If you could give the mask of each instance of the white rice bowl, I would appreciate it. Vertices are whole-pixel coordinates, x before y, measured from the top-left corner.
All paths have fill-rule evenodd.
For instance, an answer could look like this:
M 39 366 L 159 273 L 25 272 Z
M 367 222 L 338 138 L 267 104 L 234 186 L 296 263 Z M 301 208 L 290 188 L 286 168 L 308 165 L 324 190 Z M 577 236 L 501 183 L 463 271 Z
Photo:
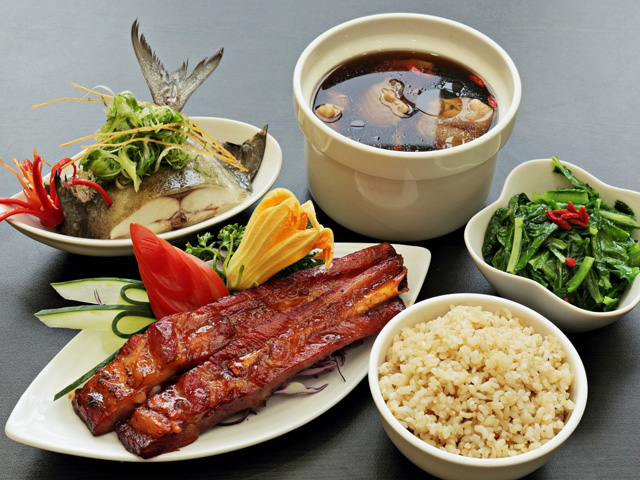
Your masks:
M 537 448 L 555 436 L 564 426 L 564 421 L 574 407 L 569 394 L 572 376 L 566 357 L 556 338 L 535 333 L 532 327 L 526 327 L 506 309 L 497 315 L 481 308 L 460 305 L 454 307 L 442 317 L 403 328 L 387 351 L 386 360 L 379 368 L 380 389 L 388 407 L 403 426 L 428 443 L 452 453 L 481 458 L 496 458 L 516 455 Z
M 370 387 L 385 429 L 398 448 L 414 463 L 428 472 L 444 478 L 519 478 L 543 464 L 576 427 L 586 405 L 586 375 L 578 354 L 564 334 L 548 320 L 528 308 L 505 299 L 483 295 L 457 294 L 439 297 L 418 303 L 396 317 L 381 332 L 373 347 L 369 373 Z

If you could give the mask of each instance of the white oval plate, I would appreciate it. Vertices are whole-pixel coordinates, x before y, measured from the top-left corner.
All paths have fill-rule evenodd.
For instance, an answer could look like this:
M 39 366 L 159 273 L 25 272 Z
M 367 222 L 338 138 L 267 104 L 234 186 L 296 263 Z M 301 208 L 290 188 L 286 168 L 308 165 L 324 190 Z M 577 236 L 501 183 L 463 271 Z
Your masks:
M 139 461 L 156 462 L 177 461 L 216 455 L 248 447 L 282 435 L 313 420 L 336 404 L 355 388 L 367 374 L 370 352 L 376 335 L 372 335 L 361 344 L 347 349 L 345 362 L 340 369 L 320 376 L 302 380 L 307 386 L 329 385 L 317 394 L 301 396 L 275 395 L 268 400 L 267 405 L 245 421 L 233 426 L 218 426 L 202 434 L 194 443 L 174 452 L 164 454 L 149 460 L 143 460 L 125 450 L 114 432 L 95 438 L 74 412 L 68 396 L 53 402 L 54 394 L 110 355 L 102 347 L 101 332 L 82 331 L 67 344 L 39 374 L 18 401 L 6 424 L 5 433 L 12 440 L 35 447 L 56 452 L 99 459 L 134 462 Z M 415 303 L 427 273 L 431 259 L 430 250 L 416 246 L 394 245 L 407 267 L 409 291 L 401 296 L 407 306 Z M 372 245 L 360 243 L 335 243 L 335 256 L 339 257 Z
M 22 214 L 8 218 L 7 222 L 24 234 L 42 243 L 70 253 L 93 256 L 118 256 L 133 255 L 132 243 L 130 239 L 105 240 L 87 239 L 65 235 L 53 229 L 42 226 L 36 217 Z M 282 163 L 282 151 L 277 141 L 269 133 L 262 163 L 253 181 L 253 192 L 246 200 L 227 211 L 195 225 L 160 234 L 158 236 L 174 244 L 184 241 L 202 230 L 222 222 L 246 209 L 255 203 L 272 187 L 279 175 Z M 199 125 L 213 138 L 220 142 L 241 143 L 255 135 L 260 129 L 252 125 L 229 119 L 206 117 L 193 117 L 194 121 Z M 25 196 L 20 192 L 13 197 L 24 200 Z M 11 209 L 5 205 L 0 205 L 0 212 Z

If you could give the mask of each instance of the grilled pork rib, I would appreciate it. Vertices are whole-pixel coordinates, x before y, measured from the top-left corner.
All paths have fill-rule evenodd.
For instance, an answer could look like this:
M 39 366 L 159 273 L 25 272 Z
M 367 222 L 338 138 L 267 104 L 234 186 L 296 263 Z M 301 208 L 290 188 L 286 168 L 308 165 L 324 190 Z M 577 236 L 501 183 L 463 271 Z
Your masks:
M 345 346 L 378 331 L 405 306 L 399 296 L 406 288 L 406 270 L 400 256 L 390 258 L 310 302 L 257 327 L 254 331 L 226 346 L 201 365 L 190 370 L 163 391 L 150 397 L 147 402 L 136 409 L 128 420 L 119 424 L 115 430 L 126 449 L 144 458 L 148 458 L 177 449 L 195 441 L 200 433 L 210 428 L 229 416 L 247 408 L 262 406 L 278 386 L 307 367 Z
M 288 277 L 268 282 L 261 286 L 226 297 L 192 312 L 179 313 L 154 322 L 144 334 L 134 336 L 124 345 L 115 359 L 97 373 L 82 387 L 76 390 L 72 403 L 75 410 L 95 436 L 112 431 L 116 423 L 125 419 L 153 393 L 185 371 L 200 364 L 225 345 L 245 335 L 277 315 L 288 312 L 314 299 L 393 255 L 397 255 L 389 244 L 381 244 L 335 260 L 325 273 L 323 266 L 301 271 Z

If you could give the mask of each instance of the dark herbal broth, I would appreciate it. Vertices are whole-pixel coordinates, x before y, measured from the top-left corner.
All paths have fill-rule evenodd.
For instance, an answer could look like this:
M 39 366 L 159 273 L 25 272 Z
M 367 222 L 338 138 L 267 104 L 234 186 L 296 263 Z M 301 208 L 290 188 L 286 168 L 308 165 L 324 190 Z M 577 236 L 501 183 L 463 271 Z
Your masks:
M 338 66 L 326 75 L 315 92 L 313 105 L 314 111 L 319 118 L 342 135 L 364 144 L 385 149 L 405 151 L 428 151 L 448 148 L 466 143 L 486 133 L 495 122 L 497 105 L 494 95 L 481 77 L 456 61 L 430 53 L 397 51 L 384 51 L 364 55 L 351 59 Z

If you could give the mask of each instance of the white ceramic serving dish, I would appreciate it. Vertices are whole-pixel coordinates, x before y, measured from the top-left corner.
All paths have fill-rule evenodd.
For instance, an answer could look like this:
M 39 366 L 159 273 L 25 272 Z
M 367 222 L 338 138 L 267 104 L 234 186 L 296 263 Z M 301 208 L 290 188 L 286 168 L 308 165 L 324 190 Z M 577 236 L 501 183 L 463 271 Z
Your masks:
M 131 239 L 102 240 L 98 239 L 86 239 L 65 235 L 54 229 L 42 226 L 38 219 L 32 216 L 21 214 L 9 218 L 7 222 L 19 231 L 37 241 L 55 248 L 72 253 L 93 256 L 118 256 L 133 255 Z M 221 223 L 248 208 L 255 203 L 272 187 L 279 175 L 282 163 L 282 151 L 277 141 L 269 133 L 262 163 L 253 181 L 253 192 L 246 200 L 232 208 L 212 218 L 191 226 L 157 235 L 171 243 L 177 244 L 191 238 L 198 232 Z M 241 143 L 255 135 L 260 129 L 252 125 L 229 119 L 206 117 L 192 117 L 200 125 L 208 135 L 220 142 Z M 21 192 L 13 196 L 19 199 L 25 199 Z M 0 205 L 0 212 L 10 209 L 6 206 Z M 47 175 L 45 182 L 49 181 Z
M 523 192 L 529 196 L 534 192 L 541 193 L 550 189 L 571 187 L 562 174 L 553 172 L 553 163 L 549 158 L 524 162 L 514 169 L 507 178 L 499 198 L 474 216 L 468 223 L 464 232 L 464 237 L 467 248 L 475 264 L 499 295 L 509 298 L 532 308 L 551 320 L 565 332 L 580 332 L 601 328 L 614 322 L 634 308 L 640 301 L 640 281 L 636 280 L 623 295 L 617 308 L 609 312 L 592 312 L 569 304 L 535 281 L 501 271 L 484 262 L 481 251 L 486 229 L 492 215 L 498 208 L 506 206 L 513 195 Z M 599 192 L 603 202 L 613 205 L 616 200 L 624 201 L 635 213 L 640 213 L 640 193 L 611 186 L 602 182 L 578 166 L 562 161 L 565 166 L 579 179 Z M 640 231 L 635 230 L 633 237 L 640 240 Z
M 305 139 L 305 156 L 307 179 L 310 191 L 318 206 L 337 222 L 354 231 L 375 238 L 397 241 L 414 241 L 437 237 L 460 228 L 484 205 L 492 184 L 498 153 L 512 134 L 521 97 L 521 83 L 517 69 L 507 53 L 487 36 L 465 25 L 449 20 L 428 15 L 392 13 L 359 18 L 334 27 L 313 40 L 300 56 L 295 67 L 293 79 L 294 112 Z M 312 109 L 314 91 L 326 73 L 345 60 L 364 53 L 385 50 L 406 50 L 430 52 L 455 59 L 483 77 L 495 94 L 499 106 L 496 124 L 489 132 L 474 141 L 448 149 L 428 152 L 398 152 L 367 146 L 339 134 L 317 118 Z
M 532 309 L 507 299 L 487 295 L 462 293 L 439 296 L 419 302 L 399 314 L 379 333 L 371 352 L 368 377 L 371 392 L 383 426 L 390 439 L 396 446 L 412 463 L 431 474 L 443 479 L 460 480 L 503 480 L 520 478 L 538 469 L 550 459 L 578 426 L 586 406 L 588 391 L 586 372 L 579 355 L 569 340 L 554 324 Z M 558 338 L 561 346 L 566 353 L 568 362 L 574 377 L 570 390 L 571 399 L 576 406 L 565 422 L 564 428 L 553 438 L 539 448 L 509 458 L 485 459 L 471 458 L 447 452 L 424 442 L 402 426 L 387 407 L 378 385 L 378 368 L 384 360 L 386 352 L 396 334 L 404 327 L 439 317 L 447 313 L 453 305 L 480 306 L 488 311 L 497 312 L 507 307 L 513 315 L 520 318 L 535 329 L 536 333 L 547 335 L 551 334 Z

